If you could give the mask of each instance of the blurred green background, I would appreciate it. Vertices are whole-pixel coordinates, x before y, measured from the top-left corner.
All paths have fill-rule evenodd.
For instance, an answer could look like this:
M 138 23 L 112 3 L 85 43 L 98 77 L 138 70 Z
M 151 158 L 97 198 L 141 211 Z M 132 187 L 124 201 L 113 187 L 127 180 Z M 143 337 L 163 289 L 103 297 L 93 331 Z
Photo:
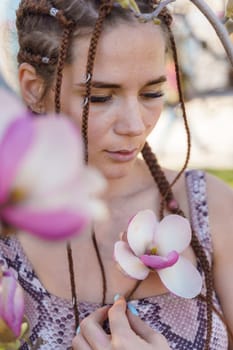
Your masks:
M 210 169 L 206 169 L 206 171 L 218 177 L 223 180 L 233 188 L 233 169 L 231 170 L 224 170 Z

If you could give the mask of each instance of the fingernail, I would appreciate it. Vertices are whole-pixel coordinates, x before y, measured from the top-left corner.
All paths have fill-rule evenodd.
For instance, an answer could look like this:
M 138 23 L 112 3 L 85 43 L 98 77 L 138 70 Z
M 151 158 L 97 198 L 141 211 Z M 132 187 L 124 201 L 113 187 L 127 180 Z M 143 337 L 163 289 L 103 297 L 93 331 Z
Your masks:
M 121 297 L 120 294 L 116 294 L 114 297 L 114 302 L 115 302 Z
M 139 314 L 136 308 L 129 302 L 130 303 L 127 303 L 128 310 L 133 314 L 133 315 L 138 316 Z
M 80 332 L 80 327 L 79 325 L 76 331 L 77 336 Z

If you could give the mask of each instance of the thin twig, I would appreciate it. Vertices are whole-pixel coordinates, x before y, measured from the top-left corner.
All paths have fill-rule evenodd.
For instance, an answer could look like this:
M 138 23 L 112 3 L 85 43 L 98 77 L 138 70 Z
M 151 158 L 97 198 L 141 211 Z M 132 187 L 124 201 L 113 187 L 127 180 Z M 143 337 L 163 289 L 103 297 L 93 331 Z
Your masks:
M 143 13 L 145 14 L 139 13 L 135 14 L 138 19 L 142 22 L 146 22 L 153 21 L 157 19 L 159 21 L 158 17 L 162 10 L 169 4 L 176 1 L 177 0 L 166 0 L 162 1 L 156 6 L 154 11 L 151 13 Z

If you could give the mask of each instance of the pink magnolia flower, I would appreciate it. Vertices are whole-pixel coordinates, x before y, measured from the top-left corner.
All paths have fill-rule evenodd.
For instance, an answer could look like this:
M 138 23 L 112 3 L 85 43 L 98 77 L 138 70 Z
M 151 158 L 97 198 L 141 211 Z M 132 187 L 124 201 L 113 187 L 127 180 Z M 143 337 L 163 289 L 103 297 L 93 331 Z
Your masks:
M 156 270 L 161 280 L 168 290 L 177 295 L 186 298 L 192 298 L 200 293 L 202 285 L 202 279 L 199 273 L 193 264 L 187 259 L 180 255 L 189 245 L 191 240 L 191 228 L 187 219 L 177 215 L 168 215 L 159 223 L 153 211 L 149 210 L 142 210 L 130 221 L 127 231 L 127 242 L 119 241 L 115 243 L 114 256 L 121 269 L 130 277 L 140 280 L 144 280 L 152 270 Z
M 24 302 L 23 291 L 18 283 L 16 278 L 11 270 L 3 271 L 0 270 L 0 343 L 9 343 L 15 341 L 20 337 L 22 329 L 23 318 L 24 314 Z
M 32 117 L 29 112 L 22 108 L 20 110 L 17 103 L 17 115 L 21 116 L 10 121 L 0 136 L 0 220 L 11 226 L 48 239 L 66 238 L 81 231 L 92 218 L 103 218 L 106 214 L 106 208 L 102 200 L 98 196 L 104 191 L 106 183 L 102 176 L 95 170 L 85 166 L 83 159 L 83 152 L 82 139 L 78 130 L 68 119 L 61 116 Z M 1 117 L 5 115 L 5 94 L 0 93 Z M 15 116 L 15 99 L 11 97 L 11 104 Z

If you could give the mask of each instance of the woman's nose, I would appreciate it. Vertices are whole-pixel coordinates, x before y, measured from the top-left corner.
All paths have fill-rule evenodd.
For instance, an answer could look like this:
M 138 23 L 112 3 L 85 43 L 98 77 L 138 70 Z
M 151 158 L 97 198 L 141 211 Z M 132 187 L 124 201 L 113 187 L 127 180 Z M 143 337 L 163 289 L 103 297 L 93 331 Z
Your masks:
M 139 136 L 144 133 L 146 129 L 146 124 L 145 126 L 142 110 L 142 108 L 139 103 L 136 97 L 135 99 L 131 99 L 125 103 L 119 108 L 116 120 L 115 127 L 115 131 L 117 134 L 133 136 Z

